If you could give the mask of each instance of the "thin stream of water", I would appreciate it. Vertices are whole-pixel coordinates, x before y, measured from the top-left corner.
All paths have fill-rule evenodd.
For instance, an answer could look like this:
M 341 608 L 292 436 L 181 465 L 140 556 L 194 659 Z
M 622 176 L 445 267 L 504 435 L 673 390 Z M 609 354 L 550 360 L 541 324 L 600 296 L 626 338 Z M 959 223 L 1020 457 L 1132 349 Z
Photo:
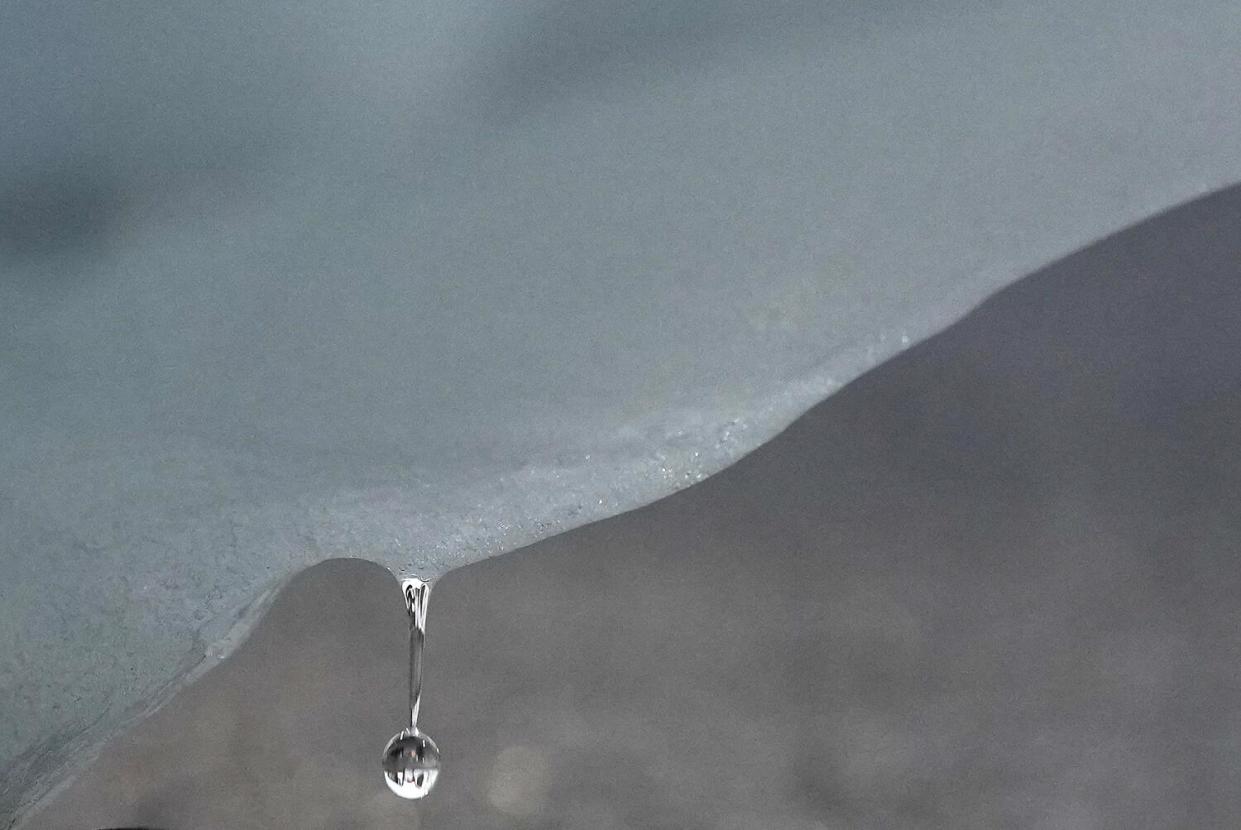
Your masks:
M 385 747 L 382 762 L 385 780 L 389 788 L 398 796 L 409 799 L 420 799 L 429 794 L 437 780 L 441 764 L 439 749 L 433 740 L 418 729 L 422 689 L 423 655 L 425 640 L 426 616 L 431 584 L 418 578 L 402 579 L 401 587 L 409 620 L 409 727 L 396 734 Z

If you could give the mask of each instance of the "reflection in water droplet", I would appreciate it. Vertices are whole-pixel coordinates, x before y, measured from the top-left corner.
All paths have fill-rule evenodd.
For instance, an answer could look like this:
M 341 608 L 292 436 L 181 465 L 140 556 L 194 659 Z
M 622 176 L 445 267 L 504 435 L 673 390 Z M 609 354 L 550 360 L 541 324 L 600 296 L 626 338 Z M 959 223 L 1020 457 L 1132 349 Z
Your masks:
M 425 637 L 426 614 L 431 584 L 416 578 L 402 580 L 402 590 L 409 618 L 409 698 L 410 726 L 393 737 L 384 750 L 382 765 L 387 786 L 398 796 L 409 799 L 420 799 L 429 794 L 437 780 L 441 763 L 439 749 L 433 740 L 418 729 L 417 724 L 421 700 L 422 674 L 422 656 Z
M 388 787 L 398 796 L 409 799 L 419 799 L 430 793 L 437 779 L 440 767 L 440 756 L 438 748 L 431 738 L 415 729 L 405 729 L 392 738 L 385 749 L 382 764 Z

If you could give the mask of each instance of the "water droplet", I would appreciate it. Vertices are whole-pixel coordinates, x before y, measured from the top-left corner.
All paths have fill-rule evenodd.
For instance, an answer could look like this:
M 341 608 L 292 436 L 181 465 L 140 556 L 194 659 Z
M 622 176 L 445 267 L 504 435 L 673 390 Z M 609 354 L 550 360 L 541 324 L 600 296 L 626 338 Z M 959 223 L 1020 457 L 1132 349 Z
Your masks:
M 415 728 L 403 730 L 391 739 L 384 751 L 382 764 L 386 782 L 393 793 L 405 799 L 419 799 L 429 794 L 436 782 L 441 764 L 439 749 L 432 739 Z
M 416 578 L 407 578 L 401 584 L 409 619 L 409 698 L 410 726 L 395 735 L 386 746 L 381 760 L 386 784 L 398 796 L 409 799 L 420 799 L 429 794 L 437 780 L 441 764 L 439 748 L 430 737 L 419 730 L 417 724 L 421 700 L 422 676 L 422 657 L 425 638 L 426 614 L 431 584 Z

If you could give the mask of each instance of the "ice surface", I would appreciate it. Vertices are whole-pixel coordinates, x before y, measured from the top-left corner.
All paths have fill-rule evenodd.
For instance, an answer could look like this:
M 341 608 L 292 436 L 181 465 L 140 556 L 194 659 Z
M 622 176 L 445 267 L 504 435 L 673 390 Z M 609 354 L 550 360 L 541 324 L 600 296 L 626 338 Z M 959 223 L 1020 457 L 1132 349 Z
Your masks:
M 857 374 L 949 323 L 998 287 L 1106 233 L 1241 177 L 1241 5 L 1223 2 L 747 2 L 483 1 L 324 6 L 277 2 L 90 4 L 52 0 L 0 7 L 0 817 L 16 816 L 113 734 L 231 648 L 281 580 L 324 557 L 359 556 L 426 577 L 657 498 L 723 467 Z

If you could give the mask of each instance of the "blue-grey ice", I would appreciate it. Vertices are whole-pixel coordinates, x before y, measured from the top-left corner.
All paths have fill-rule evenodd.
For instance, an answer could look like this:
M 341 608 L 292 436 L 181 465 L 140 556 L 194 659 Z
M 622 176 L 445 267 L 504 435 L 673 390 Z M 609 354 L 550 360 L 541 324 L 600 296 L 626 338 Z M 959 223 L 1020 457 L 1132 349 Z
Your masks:
M 0 5 L 0 825 L 17 818 L 112 736 L 231 649 L 281 580 L 326 557 L 358 556 L 425 578 L 661 497 L 727 465 L 859 373 L 950 323 L 998 288 L 1103 235 L 1241 177 L 1241 4 L 1217 0 L 856 2 L 807 0 L 437 0 L 369 3 L 16 1 Z

